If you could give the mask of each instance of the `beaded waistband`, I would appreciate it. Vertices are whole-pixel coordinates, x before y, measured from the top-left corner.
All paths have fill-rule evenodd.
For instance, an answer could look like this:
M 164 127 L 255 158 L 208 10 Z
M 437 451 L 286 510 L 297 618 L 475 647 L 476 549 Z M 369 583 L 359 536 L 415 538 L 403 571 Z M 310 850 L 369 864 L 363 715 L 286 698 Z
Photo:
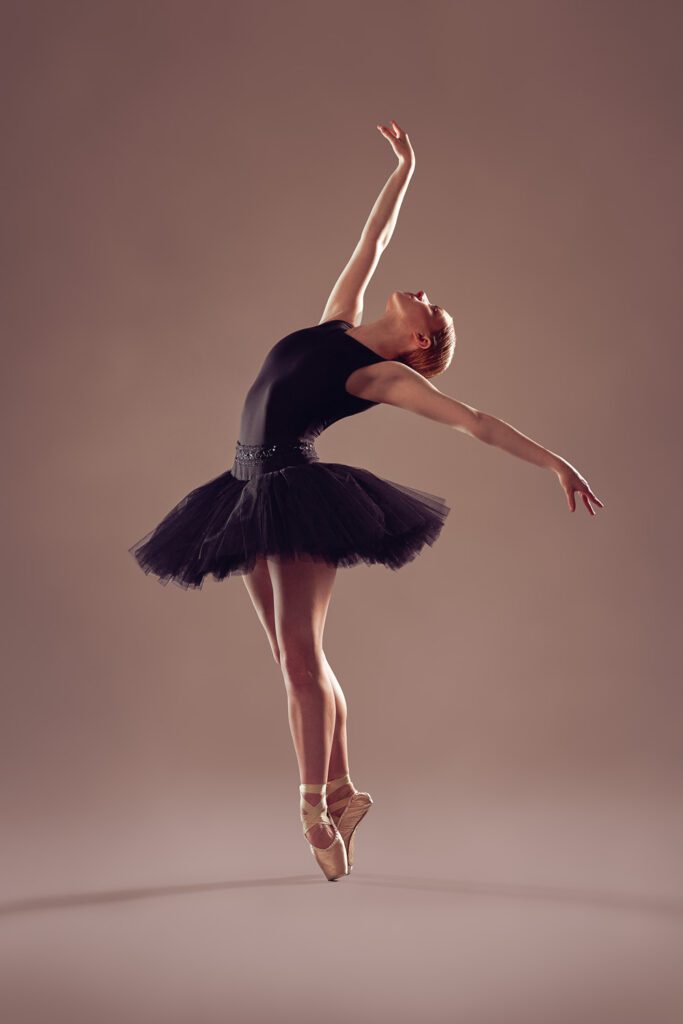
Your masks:
M 281 470 L 291 466 L 300 466 L 319 461 L 313 440 L 285 440 L 262 444 L 247 444 L 237 441 L 232 471 L 236 479 L 249 480 L 254 476 Z
M 263 445 L 250 445 L 237 441 L 235 459 L 240 462 L 259 462 L 282 455 L 301 453 L 307 455 L 315 455 L 315 447 L 312 441 L 279 442 Z

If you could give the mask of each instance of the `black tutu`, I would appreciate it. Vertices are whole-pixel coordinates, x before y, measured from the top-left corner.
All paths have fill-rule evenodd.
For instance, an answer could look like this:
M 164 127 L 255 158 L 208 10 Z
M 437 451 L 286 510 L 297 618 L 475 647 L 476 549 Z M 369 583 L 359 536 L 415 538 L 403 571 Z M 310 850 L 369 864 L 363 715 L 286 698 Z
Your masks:
M 434 545 L 450 510 L 443 498 L 380 477 L 363 468 L 318 460 L 311 442 L 305 442 L 293 454 L 273 446 L 251 446 L 238 444 L 234 466 L 184 496 L 153 530 L 128 549 L 145 573 L 155 575 L 164 586 L 170 581 L 186 589 L 200 588 L 208 573 L 218 580 L 251 572 L 259 556 L 274 555 L 289 559 L 302 555 L 342 568 L 362 563 L 381 564 L 395 571 L 416 557 L 425 545 Z

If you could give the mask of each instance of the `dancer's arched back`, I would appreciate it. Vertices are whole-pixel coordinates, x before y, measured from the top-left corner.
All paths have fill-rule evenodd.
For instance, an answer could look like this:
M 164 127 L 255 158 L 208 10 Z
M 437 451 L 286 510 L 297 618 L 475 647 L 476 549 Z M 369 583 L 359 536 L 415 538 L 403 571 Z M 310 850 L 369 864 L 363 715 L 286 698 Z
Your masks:
M 390 128 L 378 126 L 399 161 L 373 207 L 353 253 L 330 294 L 318 325 L 293 332 L 273 345 L 245 399 L 233 468 L 186 495 L 153 532 L 131 549 L 144 569 L 188 587 L 199 587 L 210 572 L 218 579 L 241 573 L 287 687 L 289 719 L 300 775 L 300 809 L 305 835 L 318 862 L 329 880 L 348 873 L 352 865 L 355 829 L 373 803 L 369 794 L 355 788 L 349 773 L 346 699 L 323 650 L 323 634 L 337 569 L 364 562 L 398 569 L 436 541 L 450 509 L 442 498 L 382 478 L 359 467 L 319 461 L 314 439 L 333 422 L 383 404 L 396 406 L 455 429 L 553 472 L 564 490 L 571 512 L 578 492 L 591 516 L 602 504 L 575 467 L 498 418 L 445 394 L 431 382 L 451 364 L 456 342 L 452 315 L 442 306 L 431 303 L 425 291 L 393 291 L 388 298 L 382 317 L 362 325 L 364 292 L 392 236 L 402 201 L 415 169 L 415 155 L 407 134 L 392 120 Z

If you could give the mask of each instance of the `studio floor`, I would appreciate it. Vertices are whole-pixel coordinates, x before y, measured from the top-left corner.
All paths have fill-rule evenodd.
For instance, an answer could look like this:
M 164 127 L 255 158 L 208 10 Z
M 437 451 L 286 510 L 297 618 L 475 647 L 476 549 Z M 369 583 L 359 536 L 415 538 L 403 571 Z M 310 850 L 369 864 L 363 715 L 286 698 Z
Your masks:
M 332 883 L 323 879 L 283 798 L 257 803 L 246 792 L 229 807 L 158 807 L 140 820 L 63 825 L 61 832 L 26 828 L 24 845 L 9 851 L 15 890 L 1 905 L 2 1019 L 9 1024 L 139 1024 L 302 1022 L 457 1022 L 480 1024 L 675 1024 L 683 1018 L 683 901 L 675 896 L 676 845 L 667 846 L 665 821 L 675 822 L 662 806 L 638 820 L 616 807 L 530 805 L 523 807 L 464 806 L 440 815 L 437 801 L 422 812 L 423 832 L 411 821 L 421 795 L 416 790 L 399 804 L 378 798 L 357 835 L 357 863 L 351 876 Z

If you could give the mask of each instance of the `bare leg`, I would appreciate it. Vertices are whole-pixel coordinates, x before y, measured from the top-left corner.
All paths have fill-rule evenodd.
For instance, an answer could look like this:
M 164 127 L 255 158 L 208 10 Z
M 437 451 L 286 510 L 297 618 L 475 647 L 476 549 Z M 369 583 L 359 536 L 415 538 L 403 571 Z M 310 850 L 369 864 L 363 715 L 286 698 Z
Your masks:
M 341 686 L 327 659 L 323 653 L 327 675 L 332 685 L 335 694 L 336 716 L 333 740 L 327 779 L 332 780 L 349 773 L 347 722 L 348 711 L 345 696 Z M 338 788 L 330 799 L 334 802 L 357 791 L 352 782 Z M 336 822 L 343 812 L 343 807 L 335 811 L 330 811 L 330 814 Z
M 302 783 L 322 783 L 327 781 L 336 715 L 335 692 L 326 671 L 326 663 L 322 648 L 323 631 L 337 569 L 333 566 L 306 558 L 291 560 L 268 557 L 268 567 L 273 589 L 273 607 L 280 664 L 287 692 L 289 721 Z M 335 838 L 332 829 L 324 824 L 317 824 L 308 833 L 309 841 L 322 848 L 328 847 Z M 305 794 L 311 804 L 318 803 L 320 796 L 316 794 Z
M 250 573 L 242 574 L 242 579 L 251 599 L 259 619 L 265 631 L 274 659 L 279 666 L 280 662 L 280 653 L 276 635 L 273 590 L 266 558 L 258 558 L 254 568 Z
M 333 738 L 328 771 L 328 779 L 336 778 L 348 772 L 347 704 L 343 690 L 323 651 L 324 669 L 332 687 L 335 700 L 335 708 L 336 712 Z
M 281 658 L 276 629 L 273 587 L 268 564 L 265 557 L 257 560 L 254 570 L 248 574 L 244 574 L 242 578 L 267 637 L 273 657 L 277 664 L 281 664 Z M 335 701 L 335 721 L 328 770 L 326 779 L 335 779 L 349 772 L 347 729 L 348 710 L 344 692 L 323 651 L 322 652 L 324 669 L 332 687 Z M 345 785 L 337 790 L 334 795 L 335 801 L 357 791 L 353 785 Z M 342 809 L 329 813 L 336 820 L 340 817 Z M 310 836 L 316 835 L 316 830 L 311 830 Z M 327 835 L 327 830 L 322 834 Z

